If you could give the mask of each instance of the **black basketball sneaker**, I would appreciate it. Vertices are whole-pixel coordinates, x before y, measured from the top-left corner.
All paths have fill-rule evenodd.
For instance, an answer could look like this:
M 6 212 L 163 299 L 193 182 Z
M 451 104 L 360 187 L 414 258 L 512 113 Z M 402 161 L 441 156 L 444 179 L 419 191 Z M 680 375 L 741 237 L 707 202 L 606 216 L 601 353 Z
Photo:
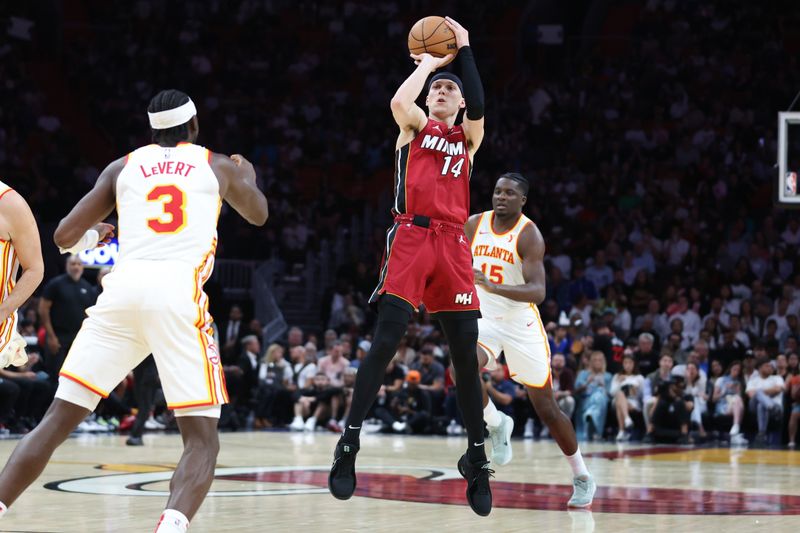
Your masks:
M 476 463 L 470 463 L 467 458 L 466 453 L 458 460 L 458 469 L 460 473 L 467 481 L 466 497 L 470 506 L 475 513 L 481 516 L 489 516 L 492 506 L 492 496 L 489 482 L 489 478 L 493 476 L 495 470 L 489 469 L 490 461 L 480 461 Z
M 355 461 L 359 446 L 344 442 L 340 439 L 336 446 L 334 453 L 334 459 L 328 479 L 328 487 L 331 494 L 336 498 L 342 500 L 347 500 L 352 496 L 356 488 Z

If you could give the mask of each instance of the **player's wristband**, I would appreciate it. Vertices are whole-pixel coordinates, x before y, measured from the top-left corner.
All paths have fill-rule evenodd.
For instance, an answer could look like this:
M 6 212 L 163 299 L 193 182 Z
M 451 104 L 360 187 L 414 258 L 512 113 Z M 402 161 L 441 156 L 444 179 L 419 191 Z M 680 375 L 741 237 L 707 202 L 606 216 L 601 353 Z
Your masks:
M 66 249 L 59 247 L 60 253 L 64 254 L 67 253 L 76 254 L 89 249 L 95 248 L 99 241 L 99 234 L 97 230 L 93 229 L 88 229 L 78 242 L 71 247 Z
M 464 88 L 464 97 L 466 105 L 466 115 L 469 120 L 480 120 L 484 115 L 484 92 L 473 54 L 470 46 L 462 46 L 458 52 L 458 56 L 461 66 L 462 76 L 462 80 Z

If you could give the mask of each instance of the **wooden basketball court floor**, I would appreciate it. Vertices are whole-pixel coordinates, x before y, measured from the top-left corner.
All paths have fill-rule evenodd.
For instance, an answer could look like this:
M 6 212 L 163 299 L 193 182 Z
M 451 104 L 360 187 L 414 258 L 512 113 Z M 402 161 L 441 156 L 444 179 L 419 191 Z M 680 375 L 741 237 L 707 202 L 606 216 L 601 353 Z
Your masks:
M 454 468 L 466 442 L 458 437 L 364 436 L 358 462 L 359 484 L 355 498 L 338 502 L 327 492 L 326 479 L 336 435 L 329 433 L 246 432 L 222 434 L 218 469 L 211 493 L 190 526 L 190 532 L 249 531 L 494 531 L 589 532 L 593 531 L 718 532 L 800 532 L 800 451 L 661 447 L 635 445 L 583 444 L 582 450 L 599 486 L 592 512 L 567 511 L 566 503 L 571 493 L 570 470 L 553 441 L 514 441 L 514 461 L 497 469 L 493 484 L 494 508 L 489 518 L 477 517 L 464 503 L 464 483 Z M 68 440 L 57 452 L 41 478 L 12 507 L 0 523 L 0 531 L 39 532 L 117 532 L 152 531 L 165 502 L 169 477 L 182 449 L 179 435 L 147 435 L 144 448 L 125 447 L 124 437 L 83 435 Z M 0 441 L 0 457 L 4 462 L 17 440 Z

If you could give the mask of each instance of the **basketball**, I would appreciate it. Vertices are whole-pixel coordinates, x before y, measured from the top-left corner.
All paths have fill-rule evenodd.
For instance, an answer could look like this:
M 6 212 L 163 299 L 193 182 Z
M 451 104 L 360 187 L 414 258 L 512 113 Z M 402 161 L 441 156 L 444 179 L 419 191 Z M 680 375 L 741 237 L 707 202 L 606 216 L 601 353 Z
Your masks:
M 458 51 L 455 35 L 446 24 L 444 18 L 439 16 L 428 16 L 416 22 L 412 27 L 408 36 L 408 46 L 410 53 L 417 54 L 428 53 L 435 57 L 443 57 L 449 54 L 453 54 L 454 58 Z

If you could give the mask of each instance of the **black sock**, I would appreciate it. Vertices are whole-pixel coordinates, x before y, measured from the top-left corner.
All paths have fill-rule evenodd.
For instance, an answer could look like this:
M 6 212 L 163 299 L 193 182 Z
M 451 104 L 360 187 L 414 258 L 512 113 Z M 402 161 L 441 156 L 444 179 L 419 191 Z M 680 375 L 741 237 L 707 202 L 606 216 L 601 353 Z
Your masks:
M 388 364 L 394 356 L 401 339 L 405 333 L 412 311 L 409 305 L 395 298 L 382 296 L 378 306 L 378 322 L 371 348 L 359 367 L 356 378 L 350 411 L 346 423 L 342 441 L 359 446 L 359 437 L 363 421 L 369 411 L 382 384 Z
M 456 376 L 456 396 L 468 437 L 467 459 L 473 463 L 486 461 L 484 442 L 484 431 L 482 389 L 478 372 L 477 350 L 478 326 L 476 318 L 447 318 L 440 321 L 450 347 L 450 352 Z

